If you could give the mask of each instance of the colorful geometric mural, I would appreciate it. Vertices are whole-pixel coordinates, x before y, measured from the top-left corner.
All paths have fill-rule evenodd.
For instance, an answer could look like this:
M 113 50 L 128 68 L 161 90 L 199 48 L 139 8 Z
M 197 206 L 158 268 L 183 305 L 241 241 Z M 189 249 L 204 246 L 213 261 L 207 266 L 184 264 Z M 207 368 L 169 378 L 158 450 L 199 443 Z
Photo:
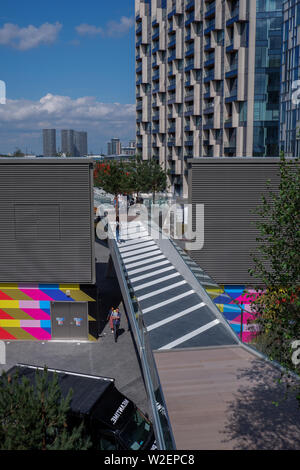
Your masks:
M 51 328 L 50 301 L 65 301 L 69 302 L 76 301 L 81 301 L 94 302 L 94 300 L 82 291 L 79 285 L 74 284 L 0 284 L 0 340 L 51 340 Z M 89 316 L 89 322 L 97 320 Z M 65 295 L 68 290 L 71 296 Z M 95 340 L 95 337 L 89 337 L 90 340 Z
M 244 343 L 250 343 L 255 335 L 253 331 L 253 326 L 248 325 L 248 321 L 254 318 L 253 314 L 251 310 L 250 301 L 255 297 L 256 291 L 252 289 L 247 289 L 247 287 L 243 285 L 228 285 L 224 286 L 220 286 L 217 288 L 206 288 L 207 291 L 220 311 L 234 330 Z

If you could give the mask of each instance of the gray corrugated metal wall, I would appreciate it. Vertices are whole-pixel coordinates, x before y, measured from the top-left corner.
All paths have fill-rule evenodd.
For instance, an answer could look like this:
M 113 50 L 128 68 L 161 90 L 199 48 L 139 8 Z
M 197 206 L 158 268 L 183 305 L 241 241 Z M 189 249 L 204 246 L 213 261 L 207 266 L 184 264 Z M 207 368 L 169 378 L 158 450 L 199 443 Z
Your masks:
M 194 160 L 191 165 L 190 182 L 190 200 L 193 204 L 200 203 L 205 205 L 205 237 L 204 248 L 199 251 L 191 251 L 190 255 L 215 281 L 221 284 L 258 284 L 248 273 L 248 269 L 252 267 L 252 261 L 250 255 L 257 245 L 256 240 L 258 233 L 254 223 L 259 219 L 256 215 L 251 214 L 251 210 L 261 203 L 261 195 L 266 189 L 266 181 L 271 178 L 271 188 L 276 191 L 279 183 L 278 168 L 278 162 L 256 161 L 239 163 L 238 161 L 232 162 L 218 159 L 219 163 L 200 162 L 199 158 L 199 163 Z
M 92 182 L 91 173 L 93 169 L 91 162 L 74 163 L 66 161 L 66 163 L 58 162 L 15 162 L 9 163 L 0 160 L 0 282 L 76 283 L 95 283 L 94 264 Z

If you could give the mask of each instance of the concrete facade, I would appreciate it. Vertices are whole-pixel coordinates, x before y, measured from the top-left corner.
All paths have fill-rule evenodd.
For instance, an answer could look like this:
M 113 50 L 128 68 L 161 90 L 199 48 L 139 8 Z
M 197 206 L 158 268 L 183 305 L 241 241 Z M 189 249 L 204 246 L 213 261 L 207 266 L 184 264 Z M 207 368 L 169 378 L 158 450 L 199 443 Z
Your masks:
M 188 192 L 187 169 L 187 159 L 193 157 L 277 156 L 279 149 L 279 109 L 282 1 L 261 2 L 254 0 L 135 0 L 136 26 L 136 93 L 137 151 L 144 159 L 155 158 L 170 172 L 169 182 L 175 195 L 186 197 Z
M 281 86 L 281 125 L 280 142 L 281 150 L 289 157 L 300 157 L 300 102 L 299 98 L 300 78 L 299 64 L 300 42 L 300 0 L 289 0 L 284 2 L 283 9 L 284 13 L 283 20 L 283 44 L 282 63 Z

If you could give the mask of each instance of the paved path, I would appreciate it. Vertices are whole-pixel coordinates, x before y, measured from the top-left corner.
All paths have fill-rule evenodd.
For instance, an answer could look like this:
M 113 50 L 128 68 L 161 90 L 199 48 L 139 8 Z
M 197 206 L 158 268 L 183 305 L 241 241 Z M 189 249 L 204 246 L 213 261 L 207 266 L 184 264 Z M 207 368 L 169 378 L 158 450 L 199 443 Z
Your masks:
M 20 362 L 42 366 L 46 365 L 50 368 L 56 368 L 84 373 L 111 377 L 115 378 L 117 388 L 136 403 L 144 412 L 148 412 L 147 398 L 141 373 L 131 335 L 129 331 L 126 316 L 121 301 L 121 296 L 117 280 L 113 278 L 107 279 L 105 275 L 109 256 L 109 251 L 105 244 L 96 243 L 97 271 L 97 281 L 100 291 L 100 309 L 103 317 L 107 315 L 108 310 L 107 306 L 111 304 L 115 306 L 120 305 L 122 316 L 120 328 L 120 335 L 116 344 L 107 323 L 104 328 L 98 341 L 93 343 L 75 342 L 54 342 L 22 341 L 6 342 L 7 366 L 0 366 L 0 368 L 7 370 L 15 364 Z

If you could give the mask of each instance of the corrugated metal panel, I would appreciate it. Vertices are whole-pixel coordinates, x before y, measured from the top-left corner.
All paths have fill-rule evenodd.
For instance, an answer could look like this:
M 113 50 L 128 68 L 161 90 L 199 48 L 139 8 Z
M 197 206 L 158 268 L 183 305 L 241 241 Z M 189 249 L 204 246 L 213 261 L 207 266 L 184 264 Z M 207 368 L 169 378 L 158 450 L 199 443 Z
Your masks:
M 250 252 L 255 251 L 258 232 L 255 226 L 258 216 L 250 213 L 261 203 L 261 194 L 265 192 L 267 179 L 271 179 L 271 188 L 276 191 L 279 183 L 278 168 L 278 163 L 241 163 L 235 162 L 218 164 L 212 163 L 198 163 L 192 162 L 191 187 L 191 200 L 193 204 L 200 203 L 205 205 L 205 241 L 203 250 L 190 252 L 191 257 L 217 282 L 221 284 L 255 284 L 254 279 L 248 274 L 248 269 L 252 267 Z
M 0 161 L 0 282 L 86 283 L 94 283 L 93 228 L 91 173 L 92 169 L 89 162 L 61 164 L 61 162 L 11 163 Z

